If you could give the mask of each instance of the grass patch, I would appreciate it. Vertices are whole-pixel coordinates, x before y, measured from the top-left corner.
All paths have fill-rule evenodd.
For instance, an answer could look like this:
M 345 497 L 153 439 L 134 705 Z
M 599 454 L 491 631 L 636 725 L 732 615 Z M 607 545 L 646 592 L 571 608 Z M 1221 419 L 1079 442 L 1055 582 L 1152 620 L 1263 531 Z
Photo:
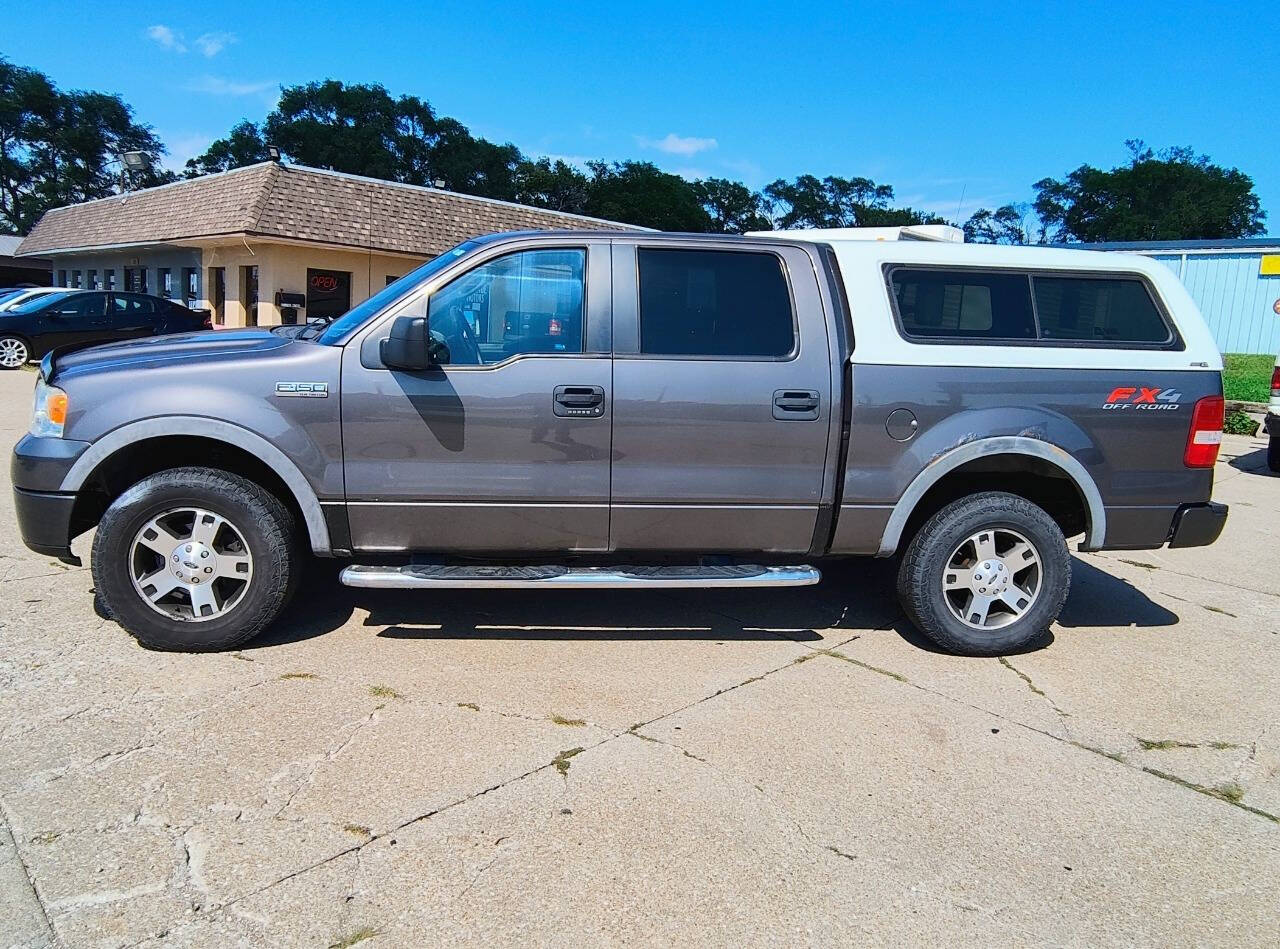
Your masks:
M 317 680 L 320 676 L 307 672 L 290 672 L 279 675 L 279 680 Z
M 38 833 L 31 838 L 31 843 L 44 844 L 52 843 L 60 837 L 60 833 L 51 831 L 47 831 Z
M 1139 737 L 1136 739 L 1144 750 L 1194 749 L 1199 747 L 1198 743 L 1180 741 L 1167 739 L 1161 740 L 1152 740 Z
M 567 718 L 558 714 L 554 714 L 550 716 L 550 720 L 555 724 L 563 726 L 576 727 L 582 727 L 586 725 L 585 719 L 575 719 Z
M 1158 569 L 1157 565 L 1146 562 L 1124 559 L 1120 559 L 1120 562 L 1135 567 L 1153 571 Z
M 372 838 L 372 833 L 369 827 L 352 823 L 348 823 L 343 826 L 343 831 L 350 834 L 367 839 Z
M 480 708 L 477 703 L 467 702 L 459 702 L 455 705 L 460 708 L 463 708 L 478 712 Z
M 1275 363 L 1275 356 L 1263 355 L 1225 354 L 1224 359 L 1224 369 L 1223 378 L 1225 399 L 1254 402 L 1267 402 L 1270 397 L 1270 381 Z
M 1208 611 L 1218 614 L 1224 615 L 1231 618 L 1238 618 L 1236 614 L 1231 613 L 1224 609 L 1215 606 L 1205 605 L 1203 608 Z
M 561 776 L 566 776 L 570 766 L 570 759 L 586 750 L 582 747 L 576 747 L 561 752 L 553 759 L 552 764 Z
M 371 685 L 368 689 L 369 695 L 380 698 L 399 699 L 404 697 L 391 687 L 383 685 Z
M 329 949 L 347 949 L 359 943 L 379 935 L 379 931 L 371 927 L 364 926 L 357 929 L 346 936 L 331 944 Z

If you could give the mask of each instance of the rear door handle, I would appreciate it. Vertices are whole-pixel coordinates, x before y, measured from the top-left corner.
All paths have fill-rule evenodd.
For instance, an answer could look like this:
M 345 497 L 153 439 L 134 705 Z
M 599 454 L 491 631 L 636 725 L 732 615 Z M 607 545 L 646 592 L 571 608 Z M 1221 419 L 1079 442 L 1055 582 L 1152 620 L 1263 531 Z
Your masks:
M 814 420 L 818 418 L 820 409 L 820 394 L 813 390 L 775 390 L 773 398 L 773 418 L 781 420 Z
M 605 404 L 605 396 L 603 386 L 557 386 L 553 392 L 553 414 L 558 417 L 599 417 L 604 414 Z

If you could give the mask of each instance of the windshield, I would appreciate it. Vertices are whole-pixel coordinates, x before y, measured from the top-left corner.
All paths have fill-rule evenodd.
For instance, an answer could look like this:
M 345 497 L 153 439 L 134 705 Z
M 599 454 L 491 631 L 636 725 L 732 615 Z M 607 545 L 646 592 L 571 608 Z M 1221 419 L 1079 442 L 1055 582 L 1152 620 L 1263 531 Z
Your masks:
M 460 257 L 478 246 L 478 242 L 467 241 L 431 260 L 390 284 L 334 321 L 314 340 L 319 344 L 332 345 L 341 343 L 374 315 L 409 292 Z
M 2 304 L 17 297 L 26 291 L 20 289 L 8 290 L 0 291 L 0 304 Z
M 6 312 L 13 313 L 30 313 L 49 304 L 59 302 L 71 296 L 71 292 L 38 294 L 30 299 L 11 308 Z

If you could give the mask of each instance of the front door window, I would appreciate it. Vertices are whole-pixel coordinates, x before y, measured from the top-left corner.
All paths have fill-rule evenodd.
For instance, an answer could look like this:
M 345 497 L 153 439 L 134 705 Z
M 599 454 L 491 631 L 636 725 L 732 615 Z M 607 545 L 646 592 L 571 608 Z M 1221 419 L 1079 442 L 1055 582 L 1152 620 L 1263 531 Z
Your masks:
M 429 327 L 441 355 L 440 362 L 455 365 L 479 365 L 497 363 L 517 355 L 582 353 L 583 349 L 583 308 L 586 253 L 583 249 L 530 250 L 501 257 L 468 272 L 436 292 L 429 301 Z

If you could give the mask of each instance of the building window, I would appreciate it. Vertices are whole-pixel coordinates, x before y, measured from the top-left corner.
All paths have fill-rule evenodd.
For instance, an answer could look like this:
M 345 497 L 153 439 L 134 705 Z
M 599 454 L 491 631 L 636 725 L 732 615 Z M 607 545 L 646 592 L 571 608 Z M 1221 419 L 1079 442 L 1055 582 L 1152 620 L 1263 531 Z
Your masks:
M 86 271 L 86 287 L 91 290 L 97 290 L 101 289 L 99 282 L 98 273 L 97 269 L 90 269 Z
M 172 276 L 171 268 L 159 268 L 157 272 L 157 277 L 158 295 L 165 299 L 171 299 L 173 295 Z
M 189 308 L 194 308 L 200 299 L 199 268 L 183 268 L 182 274 L 185 305 Z
M 386 285 L 388 286 L 400 278 L 395 275 L 386 275 Z
M 114 269 L 107 269 L 103 271 L 104 279 L 104 289 L 111 291 L 116 290 L 116 273 Z
M 128 292 L 147 293 L 147 270 L 144 268 L 124 268 L 124 285 L 123 289 Z
M 55 285 L 60 287 L 64 287 L 68 286 L 67 281 L 67 270 L 63 269 L 59 269 L 57 272 L 57 277 Z

